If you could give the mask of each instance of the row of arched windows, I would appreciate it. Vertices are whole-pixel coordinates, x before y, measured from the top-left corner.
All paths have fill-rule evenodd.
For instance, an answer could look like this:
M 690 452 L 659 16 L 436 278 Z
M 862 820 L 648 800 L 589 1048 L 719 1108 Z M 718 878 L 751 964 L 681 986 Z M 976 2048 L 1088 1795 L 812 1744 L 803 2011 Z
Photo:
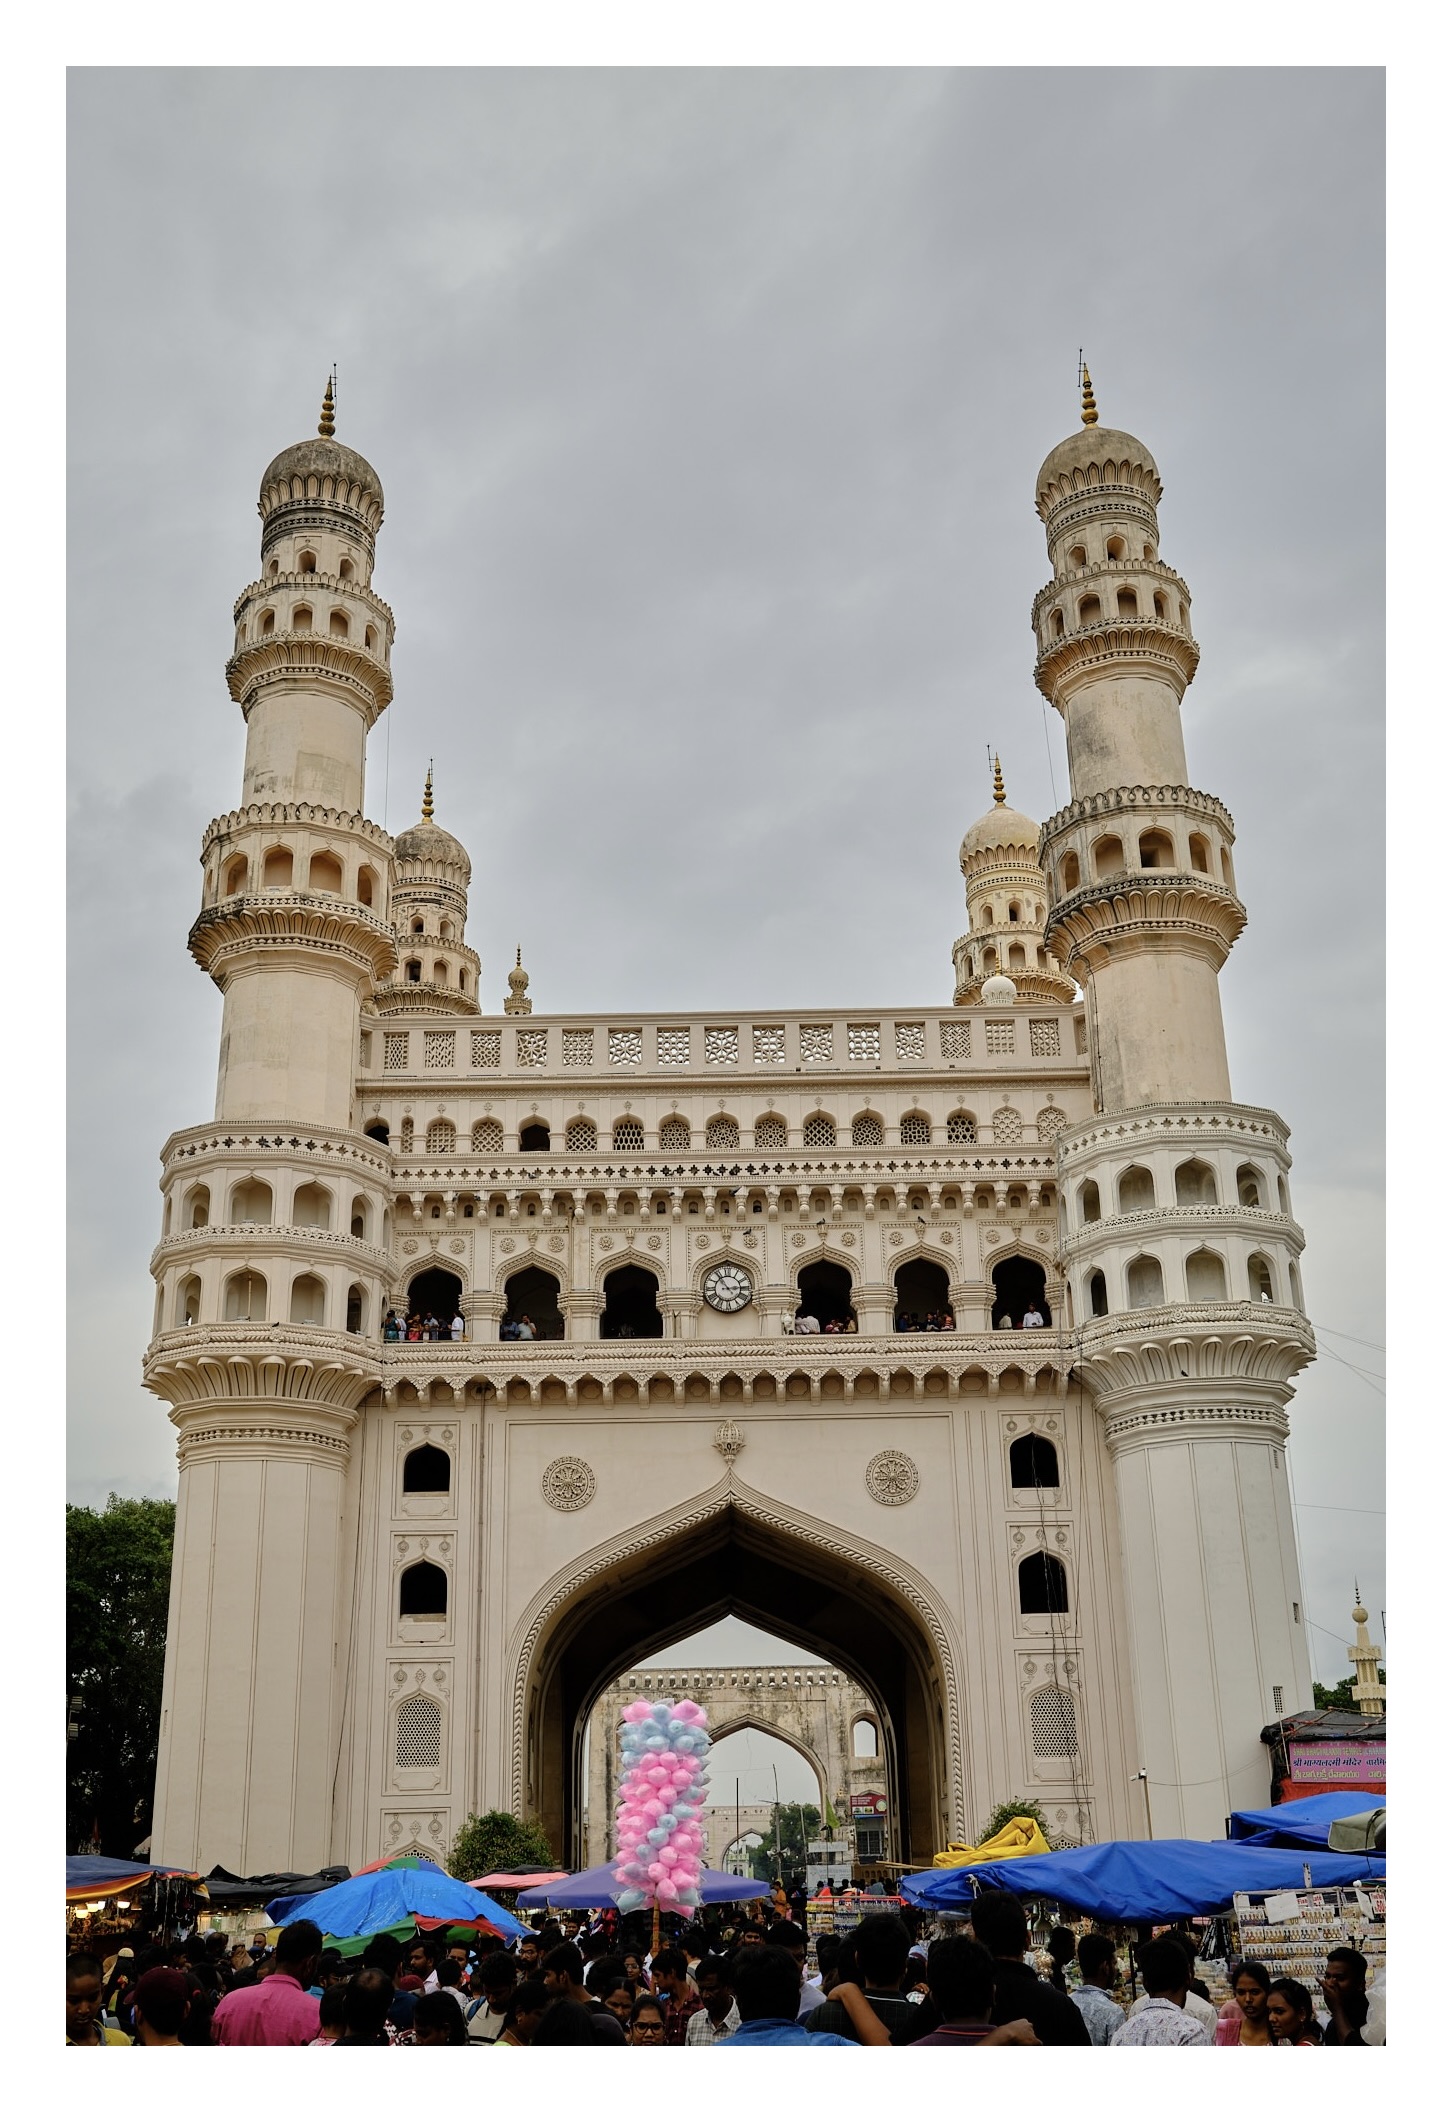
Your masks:
M 1080 596 L 1075 613 L 1078 627 L 1085 628 L 1101 622 L 1109 612 L 1122 621 L 1136 622 L 1152 613 L 1155 621 L 1173 624 L 1181 630 L 1186 629 L 1186 615 L 1183 602 L 1157 589 L 1152 592 L 1147 605 L 1143 605 L 1138 590 L 1130 585 L 1120 585 L 1114 592 L 1112 610 L 1107 609 L 1105 600 L 1095 591 Z M 1049 635 L 1054 640 L 1062 639 L 1068 634 L 1063 609 L 1055 606 L 1050 617 Z
M 1184 869 L 1173 836 L 1162 828 L 1152 828 L 1141 833 L 1135 846 L 1139 870 Z M 1128 871 L 1124 842 L 1118 834 L 1108 834 L 1095 840 L 1089 851 L 1090 873 L 1094 881 L 1103 881 Z M 1213 877 L 1215 869 L 1214 847 L 1204 834 L 1195 831 L 1188 836 L 1189 870 Z M 1087 879 L 1077 852 L 1068 851 L 1058 865 L 1058 885 L 1061 896 L 1079 888 Z M 1234 887 L 1233 870 L 1228 849 L 1219 852 L 1220 879 L 1226 887 Z
M 227 1208 L 223 1221 L 234 1225 L 251 1224 L 265 1225 L 273 1223 L 274 1197 L 270 1183 L 255 1176 L 248 1176 L 234 1183 L 227 1197 Z M 332 1230 L 335 1199 L 330 1190 L 318 1183 L 310 1182 L 295 1189 L 290 1209 L 293 1228 Z M 212 1190 L 204 1183 L 198 1183 L 181 1194 L 179 1230 L 201 1229 L 211 1224 Z M 349 1207 L 348 1222 L 352 1238 L 369 1239 L 373 1213 L 367 1198 L 355 1194 Z M 166 1205 L 165 1232 L 172 1231 L 172 1199 Z
M 1173 1175 L 1173 1201 L 1178 1208 L 1202 1205 L 1218 1206 L 1221 1199 L 1215 1169 L 1197 1157 L 1179 1163 Z M 1157 1208 L 1158 1199 L 1154 1175 L 1148 1167 L 1136 1164 L 1122 1171 L 1116 1184 L 1117 1210 L 1120 1215 Z M 1269 1209 L 1270 1181 L 1258 1167 L 1247 1163 L 1235 1169 L 1235 1201 L 1241 1208 L 1257 1210 Z M 1083 1182 L 1078 1191 L 1079 1223 L 1087 1225 L 1101 1221 L 1102 1209 L 1099 1183 L 1091 1178 Z M 1279 1206 L 1282 1214 L 1288 1214 L 1288 1196 L 1284 1179 L 1277 1176 Z
M 647 1128 L 638 1116 L 621 1116 L 610 1126 L 607 1143 L 602 1143 L 599 1125 L 592 1118 L 576 1116 L 565 1125 L 564 1149 L 571 1153 L 592 1153 L 605 1148 L 617 1153 L 639 1153 L 647 1150 Z M 705 1151 L 728 1153 L 742 1149 L 743 1127 L 735 1117 L 719 1115 L 707 1119 L 701 1143 Z M 897 1118 L 892 1141 L 908 1147 L 926 1147 L 934 1141 L 932 1116 L 912 1109 Z M 789 1126 L 784 1118 L 772 1113 L 756 1119 L 748 1140 L 760 1153 L 788 1149 Z M 654 1147 L 667 1154 L 691 1151 L 694 1134 L 688 1119 L 674 1114 L 660 1122 Z M 863 1112 L 846 1127 L 853 1146 L 872 1149 L 888 1142 L 888 1124 L 877 1113 Z M 805 1148 L 835 1148 L 839 1142 L 839 1125 L 833 1116 L 817 1110 L 804 1120 L 802 1138 Z M 507 1148 L 503 1123 L 493 1117 L 476 1120 L 470 1132 L 470 1150 L 477 1154 L 498 1154 Z M 431 1156 L 448 1155 L 457 1148 L 457 1126 L 448 1118 L 436 1118 L 425 1129 L 424 1151 Z M 977 1116 L 964 1108 L 948 1115 L 943 1129 L 947 1143 L 970 1144 L 978 1140 Z M 549 1124 L 536 1118 L 521 1126 L 517 1148 L 522 1152 L 549 1152 L 554 1142 Z M 388 1125 L 378 1120 L 368 1125 L 366 1135 L 385 1144 L 391 1140 Z M 400 1133 L 399 1149 L 414 1150 L 413 1124 L 406 1120 Z
M 321 633 L 321 624 L 315 625 L 315 612 L 311 605 L 306 602 L 295 604 L 287 615 L 286 629 L 295 635 L 310 635 L 316 627 Z M 352 619 L 346 611 L 335 606 L 327 612 L 326 635 L 344 641 L 350 640 L 353 633 Z M 261 641 L 278 635 L 277 614 L 272 608 L 264 608 L 257 620 L 256 635 Z M 379 633 L 373 624 L 365 624 L 363 628 L 363 644 L 366 651 L 374 654 L 378 649 Z M 237 642 L 239 649 L 245 642 L 245 633 L 240 625 Z
M 222 1287 L 222 1319 L 229 1322 L 262 1322 L 281 1316 L 270 1313 L 271 1299 L 267 1279 L 257 1270 L 242 1269 L 225 1278 Z M 291 1324 L 322 1328 L 328 1325 L 328 1291 L 323 1280 L 309 1271 L 295 1276 L 286 1292 L 287 1318 Z M 195 1325 L 200 1317 L 202 1289 L 200 1277 L 191 1273 L 180 1280 L 175 1293 L 174 1325 L 178 1328 Z M 363 1285 L 349 1284 L 345 1297 L 343 1323 L 346 1332 L 362 1335 L 369 1323 L 369 1293 Z
M 1281 1303 L 1275 1264 L 1267 1254 L 1255 1252 L 1246 1259 L 1244 1288 L 1232 1289 L 1224 1258 L 1212 1249 L 1199 1249 L 1187 1256 L 1184 1264 L 1185 1294 L 1189 1303 L 1219 1303 L 1247 1297 L 1251 1303 Z M 1119 1310 L 1160 1306 L 1167 1303 L 1164 1270 L 1159 1257 L 1139 1254 L 1124 1267 Z M 1089 1317 L 1105 1317 L 1111 1309 L 1108 1284 L 1104 1270 L 1094 1269 L 1085 1277 L 1084 1298 Z M 1299 1311 L 1303 1309 L 1298 1267 L 1294 1262 L 1288 1264 L 1290 1303 Z
M 306 887 L 310 892 L 343 896 L 346 892 L 344 866 L 333 852 L 322 851 L 312 854 L 306 868 Z M 262 889 L 291 889 L 294 885 L 298 866 L 292 849 L 279 844 L 265 851 L 258 865 Z M 240 852 L 226 860 L 221 879 L 221 892 L 224 899 L 244 894 L 255 884 L 253 861 Z M 354 883 L 353 896 L 363 907 L 374 907 L 380 891 L 379 878 L 373 867 L 360 866 Z
M 424 982 L 424 964 L 421 958 L 413 955 L 402 962 L 400 972 L 403 982 L 418 985 Z M 432 964 L 431 977 L 432 986 L 438 988 L 448 988 L 450 984 L 450 970 L 448 962 L 436 958 Z M 460 967 L 457 972 L 457 986 L 460 992 L 469 992 L 469 978 L 464 968 Z

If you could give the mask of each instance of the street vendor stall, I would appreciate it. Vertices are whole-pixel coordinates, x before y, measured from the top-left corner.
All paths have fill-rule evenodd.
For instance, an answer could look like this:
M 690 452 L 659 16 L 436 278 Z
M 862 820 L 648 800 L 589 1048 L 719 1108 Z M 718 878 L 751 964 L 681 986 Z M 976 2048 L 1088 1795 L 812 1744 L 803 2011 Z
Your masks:
M 1385 1858 L 1259 1847 L 1242 1843 L 1173 1839 L 1161 1841 L 1122 1841 L 904 1877 L 901 1889 L 913 1904 L 940 1912 L 966 1912 L 978 1890 L 1004 1889 L 1022 1898 L 1045 1897 L 1106 1922 L 1153 1923 L 1224 1913 L 1231 1908 L 1236 1894 L 1385 1882 Z
M 602 1908 L 620 1905 L 622 1896 L 629 1888 L 619 1882 L 614 1864 L 603 1864 L 560 1879 L 550 1879 L 520 1893 L 517 1904 L 524 1911 L 547 1906 L 554 1908 Z M 768 1896 L 773 1888 L 769 1884 L 711 1869 L 702 1869 L 699 1890 L 701 1903 L 708 1905 L 743 1901 Z
M 302 1919 L 314 1920 L 329 1938 L 348 1940 L 394 1930 L 403 1925 L 460 1926 L 508 1939 L 527 1933 L 525 1924 L 496 1902 L 484 1900 L 479 1893 L 423 1857 L 405 1856 L 317 1893 L 275 1898 L 267 1909 L 273 1923 L 281 1927 Z

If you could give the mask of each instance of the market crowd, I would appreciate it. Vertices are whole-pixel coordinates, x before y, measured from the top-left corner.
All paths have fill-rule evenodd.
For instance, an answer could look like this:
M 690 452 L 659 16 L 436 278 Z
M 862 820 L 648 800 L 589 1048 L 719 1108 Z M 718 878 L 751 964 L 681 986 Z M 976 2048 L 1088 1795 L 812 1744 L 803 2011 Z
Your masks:
M 355 1957 L 327 1946 L 316 1923 L 301 1919 L 282 1928 L 275 1947 L 233 1945 L 216 1932 L 102 1958 L 79 1950 L 67 1956 L 67 2043 L 80 2046 L 271 2045 L 339 2046 L 833 2046 L 1026 2045 L 1313 2046 L 1369 2043 L 1366 1963 L 1354 1949 L 1333 1950 L 1315 1992 L 1293 1978 L 1271 1980 L 1258 1960 L 1242 1960 L 1230 1971 L 1231 1997 L 1216 2011 L 1198 1974 L 1194 1930 L 1160 1934 L 1133 1953 L 1137 1998 L 1126 1987 L 1127 1956 L 1110 1935 L 1055 1926 L 1032 1963 L 1026 1912 L 1011 1894 L 985 1891 L 971 1905 L 971 1931 L 918 1940 L 923 1916 L 874 1911 L 844 1935 L 819 1935 L 811 1968 L 807 1932 L 792 1919 L 712 1909 L 652 1955 L 613 1910 L 564 1926 L 553 1920 L 509 1945 L 486 1934 L 455 1942 L 375 1934 Z

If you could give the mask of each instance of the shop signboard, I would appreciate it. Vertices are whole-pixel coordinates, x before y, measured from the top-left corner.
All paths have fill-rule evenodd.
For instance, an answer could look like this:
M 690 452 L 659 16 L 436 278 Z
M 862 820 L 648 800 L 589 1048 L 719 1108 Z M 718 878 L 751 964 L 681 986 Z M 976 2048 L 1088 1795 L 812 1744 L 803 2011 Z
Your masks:
M 1290 1783 L 1300 1790 L 1302 1785 L 1320 1791 L 1333 1787 L 1376 1790 L 1384 1797 L 1386 1778 L 1385 1744 L 1377 1740 L 1286 1740 Z

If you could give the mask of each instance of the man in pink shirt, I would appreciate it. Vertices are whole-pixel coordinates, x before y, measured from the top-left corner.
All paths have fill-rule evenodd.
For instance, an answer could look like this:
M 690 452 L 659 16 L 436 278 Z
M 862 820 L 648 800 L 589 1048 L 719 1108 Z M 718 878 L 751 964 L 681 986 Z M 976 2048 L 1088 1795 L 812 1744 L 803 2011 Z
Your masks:
M 319 2035 L 319 2002 L 307 1992 L 315 1977 L 322 1945 L 322 1933 L 314 1921 L 304 1920 L 289 1924 L 279 1934 L 273 1971 L 256 1986 L 234 1990 L 223 1998 L 212 2018 L 212 2040 L 221 2045 L 306 2045 Z

